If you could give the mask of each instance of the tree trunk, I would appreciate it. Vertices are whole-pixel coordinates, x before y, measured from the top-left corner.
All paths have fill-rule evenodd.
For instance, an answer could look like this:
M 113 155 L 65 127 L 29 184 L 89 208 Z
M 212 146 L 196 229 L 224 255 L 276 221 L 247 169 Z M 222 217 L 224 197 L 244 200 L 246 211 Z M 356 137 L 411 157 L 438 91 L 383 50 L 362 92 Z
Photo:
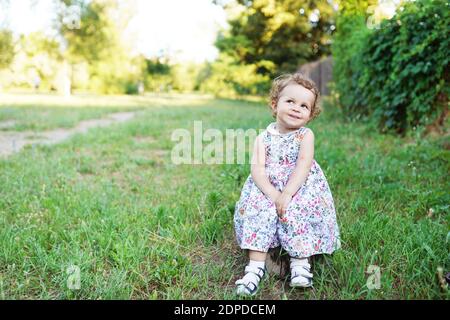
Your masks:
M 269 249 L 266 259 L 266 266 L 268 270 L 269 274 L 271 274 L 283 279 L 289 274 L 289 256 L 286 251 L 283 250 L 281 246 Z

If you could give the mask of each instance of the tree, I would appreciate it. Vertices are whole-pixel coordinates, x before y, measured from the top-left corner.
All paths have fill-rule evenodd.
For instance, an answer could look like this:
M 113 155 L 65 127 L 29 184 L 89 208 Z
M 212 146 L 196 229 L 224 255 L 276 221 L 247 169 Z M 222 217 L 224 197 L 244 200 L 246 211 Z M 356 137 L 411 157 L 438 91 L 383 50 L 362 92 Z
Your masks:
M 219 34 L 216 45 L 220 51 L 225 53 L 243 64 L 257 64 L 257 73 L 272 77 L 279 73 L 295 71 L 300 65 L 308 61 L 314 60 L 330 53 L 331 35 L 334 29 L 334 16 L 335 10 L 331 1 L 320 0 L 314 1 L 284 0 L 279 1 L 271 0 L 238 0 L 223 6 L 227 11 L 233 15 L 229 21 L 230 31 Z
M 9 19 L 4 19 L 4 21 L 0 21 L 0 70 L 8 67 L 12 62 L 14 58 L 14 43 L 12 33 L 7 27 L 7 23 L 5 22 Z M 0 11 L 6 11 L 9 4 L 9 0 L 0 0 Z
M 27 83 L 36 87 L 51 89 L 56 81 L 57 71 L 61 64 L 62 60 L 61 53 L 59 49 L 59 43 L 54 39 L 47 38 L 42 32 L 34 32 L 26 35 L 21 35 L 17 42 L 17 51 L 15 59 L 11 67 L 13 74 L 15 74 L 15 81 L 22 82 L 22 84 Z
M 122 32 L 125 28 L 132 14 L 133 7 L 130 3 L 124 4 L 117 0 L 59 0 L 60 5 L 55 25 L 62 39 L 65 59 L 72 70 L 75 64 L 84 63 L 88 64 L 93 87 L 96 91 L 109 92 L 117 92 L 126 87 L 129 76 L 127 69 L 134 69 L 130 66 L 131 59 L 122 41 Z
M 10 65 L 13 60 L 14 56 L 14 44 L 12 35 L 11 31 L 4 29 L 6 30 L 0 30 L 0 69 L 2 69 L 6 68 Z
M 58 9 L 56 24 L 56 28 L 61 35 L 66 57 L 70 62 L 74 63 L 82 61 L 97 61 L 101 59 L 110 41 L 108 30 L 110 23 L 106 14 L 108 4 L 106 1 L 68 0 L 61 0 Z M 110 5 L 115 2 L 110 2 Z

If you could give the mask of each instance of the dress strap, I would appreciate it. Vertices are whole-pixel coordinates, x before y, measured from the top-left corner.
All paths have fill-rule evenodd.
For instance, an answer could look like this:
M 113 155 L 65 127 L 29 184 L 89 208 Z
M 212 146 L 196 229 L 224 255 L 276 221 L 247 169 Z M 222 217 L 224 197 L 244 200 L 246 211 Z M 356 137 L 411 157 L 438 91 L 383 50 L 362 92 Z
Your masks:
M 264 143 L 266 143 L 268 138 L 270 137 L 270 134 L 268 130 L 266 129 L 261 136 L 261 139 L 262 137 Z
M 304 134 L 310 129 L 306 127 L 302 127 L 300 128 L 299 128 L 298 132 L 302 134 Z
M 299 128 L 296 134 L 296 139 L 300 144 L 302 140 L 303 140 L 304 136 L 308 130 L 309 130 L 311 129 L 304 127 L 300 127 L 302 128 Z

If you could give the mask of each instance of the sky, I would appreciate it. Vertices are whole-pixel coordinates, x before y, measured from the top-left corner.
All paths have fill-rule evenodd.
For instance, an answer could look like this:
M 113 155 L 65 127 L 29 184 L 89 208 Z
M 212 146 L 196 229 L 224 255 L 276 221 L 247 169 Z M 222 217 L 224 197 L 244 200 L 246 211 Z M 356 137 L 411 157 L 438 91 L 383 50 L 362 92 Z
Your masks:
M 205 60 L 213 61 L 217 56 L 218 50 L 213 46 L 219 28 L 227 28 L 226 15 L 223 9 L 208 0 L 136 0 L 137 4 L 136 14 L 130 22 L 127 33 L 132 35 L 134 52 L 141 53 L 149 57 L 157 55 L 162 51 L 166 52 L 177 60 L 201 62 Z M 51 35 L 51 21 L 55 11 L 52 0 L 11 0 L 7 8 L 0 8 L 0 26 L 6 24 L 16 35 L 29 33 L 38 30 Z
M 182 60 L 200 60 L 205 58 L 210 60 L 216 56 L 218 52 L 213 44 L 215 40 L 217 33 L 220 28 L 226 27 L 226 17 L 225 13 L 221 7 L 214 5 L 208 0 L 193 0 L 189 1 L 183 0 L 140 0 L 138 3 L 138 14 L 135 19 L 130 24 L 130 29 L 141 30 L 138 34 L 138 47 L 141 52 L 150 52 L 155 53 L 162 49 L 168 50 L 172 52 L 181 51 L 179 55 Z

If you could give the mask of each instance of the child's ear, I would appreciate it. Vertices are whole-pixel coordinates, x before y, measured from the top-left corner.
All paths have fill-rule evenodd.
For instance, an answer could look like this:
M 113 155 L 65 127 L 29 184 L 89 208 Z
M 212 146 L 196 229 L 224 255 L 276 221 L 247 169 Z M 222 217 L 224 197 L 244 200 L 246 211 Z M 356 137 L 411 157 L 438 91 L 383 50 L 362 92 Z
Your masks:
M 272 101 L 271 103 L 271 107 L 273 112 L 276 112 L 276 101 Z
M 276 101 L 272 101 L 270 106 L 272 111 L 272 114 L 273 118 L 276 118 Z

